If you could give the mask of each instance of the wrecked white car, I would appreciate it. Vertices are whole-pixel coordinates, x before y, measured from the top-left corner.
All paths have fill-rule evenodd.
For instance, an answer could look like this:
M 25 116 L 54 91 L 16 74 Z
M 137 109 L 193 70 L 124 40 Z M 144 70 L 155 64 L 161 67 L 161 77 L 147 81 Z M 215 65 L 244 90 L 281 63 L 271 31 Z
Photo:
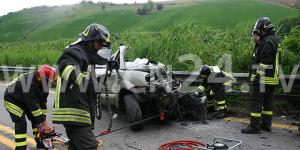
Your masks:
M 156 114 L 160 114 L 160 120 L 165 120 L 165 114 L 170 114 L 174 115 L 176 109 L 180 110 L 179 106 L 177 109 L 177 101 L 180 96 L 178 90 L 179 82 L 174 80 L 171 75 L 167 74 L 167 71 L 164 65 L 160 63 L 151 62 L 147 59 L 141 59 L 137 58 L 132 62 L 125 62 L 125 56 L 127 48 L 126 46 L 120 46 L 117 52 L 108 58 L 117 61 L 119 65 L 118 69 L 111 70 L 109 71 L 106 83 L 107 85 L 107 92 L 103 87 L 101 94 L 100 99 L 104 99 L 108 98 L 110 104 L 114 106 L 118 109 L 126 113 L 129 123 L 135 122 L 151 116 Z M 97 78 L 104 78 L 107 74 L 107 65 L 101 66 L 96 66 L 96 74 Z M 141 130 L 143 126 L 142 124 L 137 124 L 130 127 L 135 131 Z M 103 58 L 105 54 L 104 54 L 100 54 Z

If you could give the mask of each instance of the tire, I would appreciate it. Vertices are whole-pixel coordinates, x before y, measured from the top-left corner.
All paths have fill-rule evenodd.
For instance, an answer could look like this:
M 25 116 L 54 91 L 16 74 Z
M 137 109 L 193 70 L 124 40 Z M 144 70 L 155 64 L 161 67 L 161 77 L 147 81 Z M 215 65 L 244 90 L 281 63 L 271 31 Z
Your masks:
M 124 96 L 124 100 L 126 112 L 129 123 L 132 123 L 137 121 L 142 120 L 142 113 L 138 101 L 134 95 L 130 94 L 128 94 Z M 143 126 L 142 122 L 141 124 L 139 124 L 131 126 L 131 130 L 134 131 L 138 131 L 142 130 Z

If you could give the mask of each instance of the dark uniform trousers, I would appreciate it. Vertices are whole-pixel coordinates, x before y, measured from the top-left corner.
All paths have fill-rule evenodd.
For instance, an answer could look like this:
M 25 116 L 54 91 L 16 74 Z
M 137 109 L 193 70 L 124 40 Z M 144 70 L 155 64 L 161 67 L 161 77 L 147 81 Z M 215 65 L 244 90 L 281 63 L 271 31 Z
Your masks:
M 210 113 L 211 112 L 218 110 L 216 111 L 226 112 L 226 103 L 224 95 L 225 93 L 226 86 L 221 84 L 216 84 L 209 92 L 209 93 L 205 95 L 207 95 L 207 109 Z M 217 105 L 216 106 L 216 107 L 213 106 Z
M 97 143 L 96 138 L 92 130 L 92 127 L 90 126 L 85 126 L 87 127 L 82 126 L 70 125 L 64 125 L 68 137 L 72 137 L 70 140 L 68 149 L 71 150 L 96 150 L 98 146 L 98 141 Z
M 259 128 L 260 125 L 271 127 L 272 122 L 272 118 L 273 112 L 272 113 L 273 107 L 273 96 L 274 88 L 276 87 L 269 85 L 254 85 L 253 88 L 253 92 L 251 104 L 251 122 L 250 126 Z
M 12 120 L 15 124 L 15 134 L 16 150 L 26 150 L 27 145 L 26 141 L 27 133 L 27 123 L 25 115 L 27 116 L 27 117 L 31 122 L 32 126 L 32 130 L 34 138 L 37 139 L 37 137 L 39 137 L 37 130 L 37 125 L 35 120 L 33 116 L 29 110 L 20 106 L 20 105 L 4 100 L 4 106 L 9 113 Z

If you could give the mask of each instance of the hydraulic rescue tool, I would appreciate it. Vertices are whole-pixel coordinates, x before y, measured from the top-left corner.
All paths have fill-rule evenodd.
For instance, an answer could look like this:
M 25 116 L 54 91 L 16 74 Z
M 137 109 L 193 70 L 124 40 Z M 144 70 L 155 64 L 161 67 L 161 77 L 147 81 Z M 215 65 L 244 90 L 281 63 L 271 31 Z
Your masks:
M 65 145 L 67 145 L 69 141 L 69 139 L 63 136 L 61 135 L 63 134 L 57 133 L 54 129 L 52 132 L 48 133 L 46 133 L 42 130 L 38 130 L 38 134 L 40 135 L 37 140 L 38 142 L 43 143 L 44 146 L 46 150 L 49 150 L 54 148 L 54 142 L 55 144 L 57 143 Z

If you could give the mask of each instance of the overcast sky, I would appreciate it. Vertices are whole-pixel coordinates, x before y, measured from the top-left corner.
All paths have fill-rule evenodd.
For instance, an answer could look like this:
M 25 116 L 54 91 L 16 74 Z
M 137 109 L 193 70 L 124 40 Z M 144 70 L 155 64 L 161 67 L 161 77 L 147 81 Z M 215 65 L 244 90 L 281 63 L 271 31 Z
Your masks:
M 72 4 L 81 2 L 83 0 L 1 0 L 0 3 L 0 16 L 5 15 L 10 12 L 13 12 L 21 10 L 24 8 L 30 8 L 30 7 L 46 5 L 50 6 L 54 6 L 68 4 Z M 146 2 L 148 0 L 90 0 L 96 2 L 103 1 L 117 3 L 134 3 L 135 1 L 138 3 Z M 153 0 L 156 1 L 166 1 L 164 0 Z

